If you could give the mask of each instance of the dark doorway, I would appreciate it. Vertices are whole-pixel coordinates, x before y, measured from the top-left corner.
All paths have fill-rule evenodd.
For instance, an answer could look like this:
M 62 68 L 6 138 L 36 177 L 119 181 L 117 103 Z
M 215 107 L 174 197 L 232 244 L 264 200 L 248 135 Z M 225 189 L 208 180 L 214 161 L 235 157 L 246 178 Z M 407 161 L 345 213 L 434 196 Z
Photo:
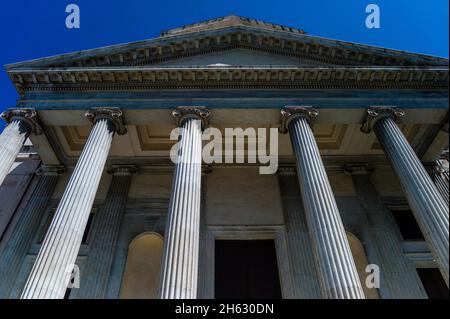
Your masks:
M 430 299 L 449 299 L 449 291 L 445 282 L 438 268 L 418 268 L 417 271 L 427 294 Z
M 220 299 L 281 299 L 281 291 L 279 278 L 275 244 L 273 240 L 255 240 L 251 241 L 225 240 L 220 240 L 215 242 L 215 298 Z

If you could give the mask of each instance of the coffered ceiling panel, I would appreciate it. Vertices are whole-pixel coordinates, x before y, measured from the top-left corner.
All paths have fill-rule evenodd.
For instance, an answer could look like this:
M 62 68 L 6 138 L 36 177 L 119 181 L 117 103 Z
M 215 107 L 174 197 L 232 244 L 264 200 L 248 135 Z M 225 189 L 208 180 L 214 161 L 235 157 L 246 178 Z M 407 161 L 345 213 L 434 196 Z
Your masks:
M 366 134 L 359 131 L 360 124 L 314 124 L 313 130 L 320 152 L 324 155 L 382 155 L 383 151 L 374 133 Z M 170 135 L 175 126 L 171 125 L 143 125 L 133 126 L 129 125 L 127 135 L 115 136 L 109 156 L 113 158 L 140 157 L 167 157 L 176 140 L 170 140 Z M 81 153 L 92 126 L 60 126 L 54 128 L 59 143 L 67 156 L 76 157 Z M 428 126 L 424 124 L 400 124 L 399 126 L 413 147 L 417 141 L 421 140 Z M 224 155 L 225 150 L 230 148 L 231 143 L 234 150 L 243 148 L 244 154 L 248 154 L 247 150 L 249 142 L 257 144 L 257 139 L 245 137 L 244 143 L 238 145 L 235 140 L 225 139 L 225 131 L 226 125 L 216 127 L 222 133 L 222 150 Z M 284 135 L 277 132 L 279 155 L 283 156 L 292 155 L 292 149 L 290 143 L 289 134 Z M 266 129 L 266 141 L 270 141 L 269 130 L 277 125 L 256 125 L 256 134 L 258 127 Z M 269 151 L 269 142 L 265 148 Z M 207 139 L 204 144 L 209 143 Z

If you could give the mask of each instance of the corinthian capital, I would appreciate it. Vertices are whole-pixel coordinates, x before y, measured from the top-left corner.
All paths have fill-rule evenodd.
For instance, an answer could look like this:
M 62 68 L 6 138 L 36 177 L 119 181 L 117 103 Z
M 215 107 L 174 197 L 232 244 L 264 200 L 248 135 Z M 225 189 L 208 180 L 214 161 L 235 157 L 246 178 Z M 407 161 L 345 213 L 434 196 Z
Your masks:
M 373 128 L 374 124 L 380 119 L 387 117 L 393 118 L 395 122 L 406 113 L 399 109 L 394 106 L 372 106 L 367 109 L 367 116 L 365 121 L 361 126 L 360 130 L 365 133 L 370 133 Z
M 94 123 L 101 119 L 108 119 L 113 125 L 113 130 L 119 134 L 119 135 L 123 135 L 127 133 L 127 130 L 124 124 L 123 117 L 123 112 L 118 108 L 108 108 L 94 108 L 87 111 L 84 115 L 93 123 Z
M 302 117 L 306 119 L 311 126 L 314 119 L 318 116 L 319 112 L 311 106 L 287 106 L 281 109 L 281 124 L 279 128 L 279 132 L 284 134 L 288 132 L 290 123 L 293 119 Z
M 186 120 L 192 118 L 201 120 L 203 129 L 209 126 L 208 120 L 210 115 L 210 111 L 206 108 L 202 106 L 181 106 L 176 108 L 176 109 L 172 111 L 172 115 L 175 117 L 177 126 L 182 126 Z
M 12 108 L 0 114 L 0 118 L 9 124 L 13 121 L 19 121 L 23 124 L 22 129 L 28 134 L 34 133 L 34 134 L 38 135 L 42 133 L 42 128 L 39 122 L 36 111 L 32 109 L 20 108 Z

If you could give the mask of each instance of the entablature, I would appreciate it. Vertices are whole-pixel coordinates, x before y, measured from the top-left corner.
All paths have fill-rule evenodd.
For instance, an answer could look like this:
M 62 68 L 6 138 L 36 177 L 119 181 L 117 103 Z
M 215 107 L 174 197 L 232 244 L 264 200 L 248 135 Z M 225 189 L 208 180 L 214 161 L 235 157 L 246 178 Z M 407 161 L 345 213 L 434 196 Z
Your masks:
M 285 67 L 259 66 L 255 67 L 245 66 L 239 67 L 229 66 L 219 67 L 149 67 L 91 68 L 37 69 L 19 69 L 9 71 L 9 76 L 20 93 L 27 91 L 108 91 L 129 91 L 159 89 L 237 89 L 259 88 L 306 89 L 444 89 L 448 87 L 449 76 L 448 68 L 442 67 L 382 67 Z

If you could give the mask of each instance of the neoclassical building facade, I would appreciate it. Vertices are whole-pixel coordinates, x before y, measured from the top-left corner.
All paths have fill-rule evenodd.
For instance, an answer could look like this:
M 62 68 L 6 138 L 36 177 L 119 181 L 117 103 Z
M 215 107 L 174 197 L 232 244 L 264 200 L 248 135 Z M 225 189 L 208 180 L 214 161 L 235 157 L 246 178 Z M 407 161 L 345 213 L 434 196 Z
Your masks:
M 294 28 L 236 16 L 229 16 L 164 31 L 156 38 L 7 65 L 5 69 L 21 98 L 1 115 L 7 124 L 0 137 L 0 298 L 372 298 L 448 298 L 449 223 L 448 162 L 440 156 L 448 146 L 448 59 L 317 37 Z M 232 153 L 227 160 L 204 163 L 205 130 L 213 127 L 224 133 L 227 128 L 266 129 L 267 135 L 248 136 L 242 144 L 226 137 L 220 145 L 238 149 L 258 144 L 258 151 L 269 152 L 269 128 L 277 128 L 277 171 L 273 174 L 261 174 L 259 168 L 267 164 L 239 161 Z M 173 128 L 183 128 L 178 140 L 169 138 Z M 175 164 L 169 152 L 178 141 Z

